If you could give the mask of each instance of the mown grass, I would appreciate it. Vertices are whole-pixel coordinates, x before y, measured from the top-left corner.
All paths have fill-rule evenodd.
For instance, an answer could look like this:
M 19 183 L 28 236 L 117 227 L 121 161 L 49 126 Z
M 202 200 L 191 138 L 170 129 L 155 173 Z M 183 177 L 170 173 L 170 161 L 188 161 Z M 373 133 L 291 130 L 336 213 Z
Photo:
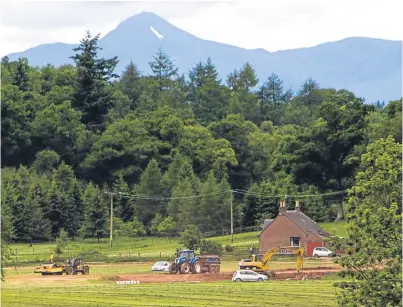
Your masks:
M 221 306 L 246 306 L 250 307 L 273 306 L 297 306 L 301 307 L 308 306 L 337 306 L 335 292 L 332 281 L 307 281 L 271 281 L 263 283 L 232 283 L 231 281 L 193 284 L 189 283 L 161 284 L 141 284 L 123 285 L 109 284 L 70 286 L 58 285 L 53 287 L 3 288 L 2 305 L 10 307 L 63 306 L 159 306 Z
M 180 245 L 177 238 L 148 237 L 136 238 L 130 238 L 123 237 L 114 239 L 113 248 L 109 248 L 109 239 L 104 239 L 99 242 L 92 239 L 70 241 L 63 258 L 80 255 L 88 261 L 147 261 L 152 261 L 169 259 L 173 257 L 175 251 Z M 31 246 L 27 243 L 22 244 L 11 244 L 11 249 L 13 253 L 10 264 L 16 263 L 21 264 L 37 263 L 47 261 L 55 245 L 54 243 L 35 243 Z M 246 232 L 248 233 L 235 234 L 233 243 L 231 235 L 209 238 L 209 240 L 219 242 L 223 245 L 230 245 L 236 248 L 239 256 L 239 251 L 244 251 L 246 257 L 248 249 L 252 244 L 254 248 L 258 248 L 258 232 Z M 337 223 L 324 223 L 320 225 L 327 231 L 338 236 L 346 236 L 345 222 L 339 222 Z M 239 260 L 238 257 L 227 256 L 226 260 Z

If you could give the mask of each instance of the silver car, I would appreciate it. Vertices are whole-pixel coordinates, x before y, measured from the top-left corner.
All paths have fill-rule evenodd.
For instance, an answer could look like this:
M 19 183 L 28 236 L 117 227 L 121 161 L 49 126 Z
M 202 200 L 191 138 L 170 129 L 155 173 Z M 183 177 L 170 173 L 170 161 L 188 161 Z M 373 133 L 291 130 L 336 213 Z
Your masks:
M 233 282 L 260 282 L 267 281 L 268 279 L 268 277 L 266 275 L 260 274 L 251 270 L 239 270 L 235 272 L 234 273 L 232 279 Z
M 168 272 L 169 270 L 169 262 L 165 261 L 157 261 L 152 267 L 152 271 L 163 271 Z

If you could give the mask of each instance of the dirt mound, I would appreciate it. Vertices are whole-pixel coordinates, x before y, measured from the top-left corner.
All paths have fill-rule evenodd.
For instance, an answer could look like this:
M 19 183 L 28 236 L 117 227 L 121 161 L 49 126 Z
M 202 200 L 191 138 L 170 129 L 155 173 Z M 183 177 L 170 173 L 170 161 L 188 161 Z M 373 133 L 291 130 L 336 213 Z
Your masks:
M 102 275 L 101 280 L 113 281 L 117 281 L 121 280 L 120 276 L 111 276 L 107 275 L 109 276 L 103 276 Z

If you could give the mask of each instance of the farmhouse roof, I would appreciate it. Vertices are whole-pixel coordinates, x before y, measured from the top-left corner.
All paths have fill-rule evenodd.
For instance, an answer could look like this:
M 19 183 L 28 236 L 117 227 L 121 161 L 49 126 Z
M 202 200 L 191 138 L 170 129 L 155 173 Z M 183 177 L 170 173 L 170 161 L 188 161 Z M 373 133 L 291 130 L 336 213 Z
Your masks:
M 302 212 L 301 211 L 299 205 L 299 201 L 296 202 L 296 210 L 286 210 L 286 206 L 285 202 L 281 201 L 280 206 L 279 216 L 285 216 L 291 220 L 295 224 L 304 232 L 306 233 L 310 232 L 318 235 L 327 237 L 331 235 L 322 229 L 318 224 L 309 217 Z M 275 219 L 265 220 L 262 231 L 257 235 L 259 236 L 272 224 Z
M 302 212 L 301 211 L 293 210 L 288 211 L 288 209 L 285 214 L 288 218 L 289 218 L 301 229 L 305 232 L 310 232 L 323 236 L 329 236 L 329 234 L 325 231 L 314 221 Z

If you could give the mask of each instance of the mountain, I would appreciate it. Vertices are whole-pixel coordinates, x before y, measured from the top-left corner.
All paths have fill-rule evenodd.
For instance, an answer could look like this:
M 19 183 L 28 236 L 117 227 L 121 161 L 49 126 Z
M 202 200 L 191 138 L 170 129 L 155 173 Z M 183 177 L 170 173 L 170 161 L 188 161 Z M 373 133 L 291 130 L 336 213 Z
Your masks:
M 321 44 L 313 47 L 271 52 L 260 49 L 250 50 L 198 38 L 172 25 L 165 20 L 152 13 L 145 12 L 136 15 L 120 23 L 118 27 L 100 39 L 99 44 L 103 49 L 100 55 L 108 57 L 117 56 L 120 60 L 117 70 L 118 74 L 132 60 L 143 73 L 150 73 L 149 62 L 160 48 L 169 55 L 176 65 L 180 68 L 180 72 L 187 73 L 198 61 L 205 61 L 209 56 L 216 66 L 221 78 L 225 80 L 226 76 L 236 68 L 240 68 L 247 61 L 254 67 L 261 83 L 272 73 L 277 74 L 284 82 L 284 86 L 297 91 L 305 80 L 310 77 L 316 81 L 323 87 L 330 87 L 338 89 L 347 89 L 364 98 L 367 102 L 386 101 L 402 98 L 402 42 L 360 37 L 347 38 L 339 41 Z M 19 57 L 27 57 L 31 65 L 38 66 L 43 66 L 49 63 L 57 66 L 73 62 L 69 58 L 73 53 L 74 44 L 55 43 L 40 45 L 22 52 L 9 55 L 10 60 L 15 60 Z

